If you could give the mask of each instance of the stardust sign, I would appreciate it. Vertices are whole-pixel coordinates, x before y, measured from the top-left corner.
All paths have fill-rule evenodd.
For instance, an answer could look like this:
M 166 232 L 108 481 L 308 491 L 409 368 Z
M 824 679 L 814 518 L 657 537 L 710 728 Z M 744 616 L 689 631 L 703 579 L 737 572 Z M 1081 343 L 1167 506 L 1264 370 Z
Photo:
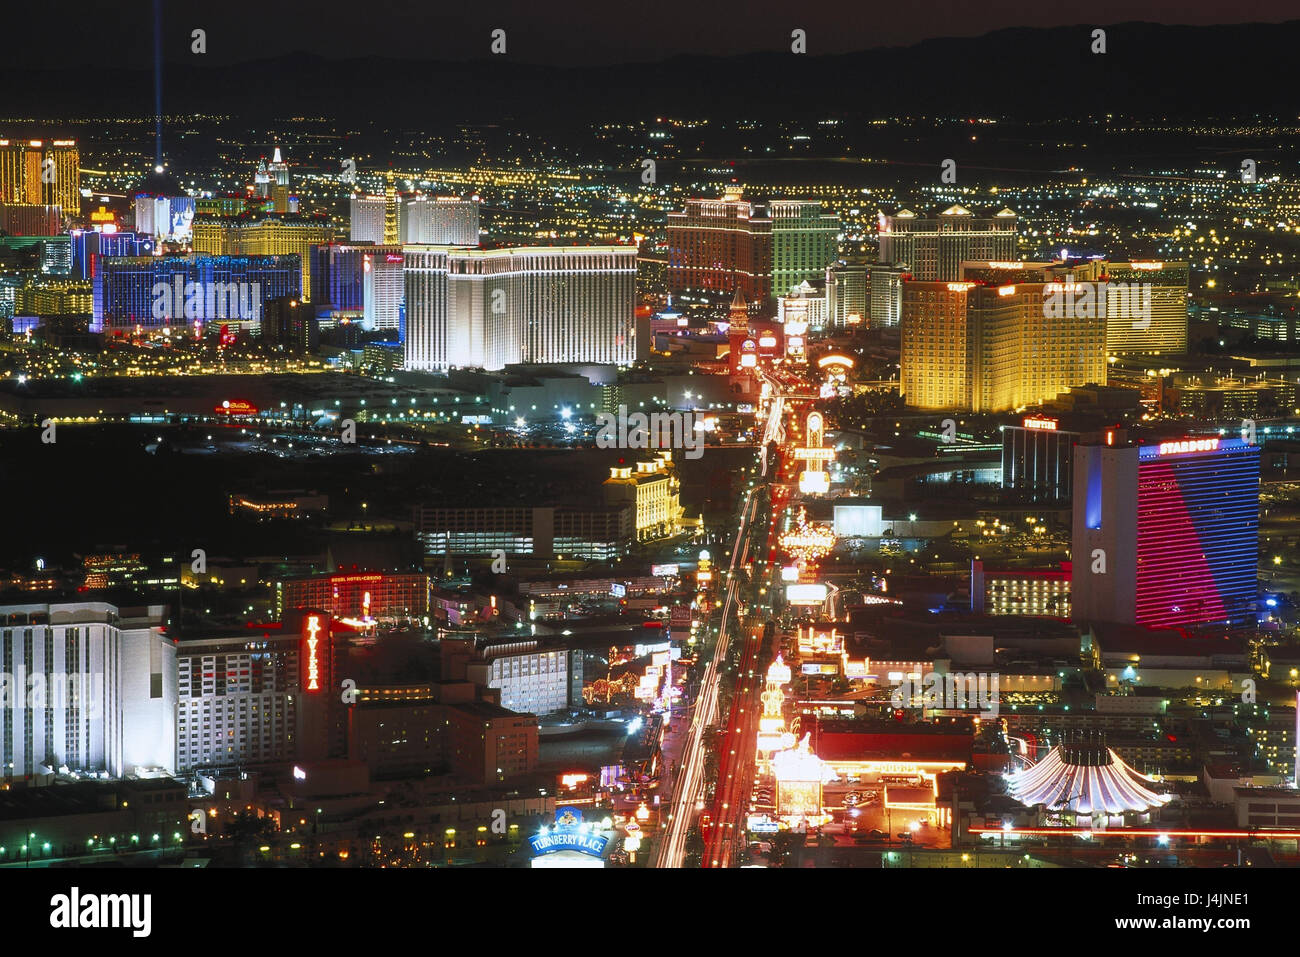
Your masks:
M 593 830 L 582 818 L 582 812 L 575 807 L 568 806 L 557 809 L 555 823 L 530 839 L 530 845 L 534 853 L 539 855 L 562 851 L 575 851 L 599 858 L 603 856 L 609 838 Z
M 1159 450 L 1159 455 L 1179 454 L 1193 452 L 1217 451 L 1220 443 L 1219 438 L 1209 438 L 1207 439 L 1195 439 L 1172 442 L 1160 443 Z

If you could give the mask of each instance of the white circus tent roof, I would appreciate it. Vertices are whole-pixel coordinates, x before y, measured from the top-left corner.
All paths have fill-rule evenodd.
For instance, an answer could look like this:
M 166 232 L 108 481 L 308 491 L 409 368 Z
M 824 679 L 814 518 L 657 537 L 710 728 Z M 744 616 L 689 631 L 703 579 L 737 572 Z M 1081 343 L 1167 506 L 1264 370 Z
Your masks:
M 1044 760 L 1012 777 L 1009 788 L 1016 799 L 1027 806 L 1043 805 L 1051 809 L 1072 811 L 1078 814 L 1140 812 L 1164 805 L 1170 798 L 1152 791 L 1142 784 L 1153 780 L 1135 771 L 1111 748 L 1084 749 L 1058 745 Z

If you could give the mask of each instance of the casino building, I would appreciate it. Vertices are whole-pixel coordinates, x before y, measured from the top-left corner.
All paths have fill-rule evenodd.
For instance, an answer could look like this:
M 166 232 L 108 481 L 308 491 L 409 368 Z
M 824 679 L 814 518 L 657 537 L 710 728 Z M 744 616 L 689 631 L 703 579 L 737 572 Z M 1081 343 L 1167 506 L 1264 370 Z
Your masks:
M 654 458 L 648 461 L 638 461 L 634 467 L 610 467 L 610 477 L 603 482 L 605 504 L 611 507 L 629 507 L 634 510 L 636 535 L 638 542 L 669 537 L 679 532 L 683 510 L 680 504 L 680 480 L 673 463 L 671 450 L 654 450 Z
M 302 296 L 301 267 L 298 257 L 278 255 L 193 255 L 185 256 L 100 256 L 93 280 L 93 315 L 91 332 L 110 332 L 140 328 L 153 329 L 181 325 L 190 326 L 196 321 L 216 321 L 255 330 L 260 327 L 262 308 L 271 299 Z
M 361 322 L 366 330 L 377 329 L 398 330 L 405 292 L 403 275 L 404 259 L 401 245 L 380 245 L 357 243 L 327 243 L 312 246 L 310 252 L 310 300 L 323 325 L 328 327 L 341 322 Z
M 1002 487 L 1008 500 L 1049 503 L 1068 502 L 1072 495 L 1072 451 L 1079 434 L 1059 429 L 1059 420 L 1042 416 L 1030 416 L 1023 419 L 1023 426 L 1002 426 Z
M 494 549 L 502 549 L 509 555 L 558 556 L 604 560 L 614 559 L 626 553 L 633 539 L 634 508 L 626 502 L 601 507 L 539 506 L 445 507 L 441 505 L 416 506 L 413 513 L 417 539 L 423 543 L 426 555 L 464 554 L 469 555 L 490 555 Z
M 184 638 L 177 642 L 176 772 L 281 764 L 296 760 L 322 760 L 347 754 L 346 714 L 335 673 L 346 646 L 334 636 L 348 628 L 317 610 L 290 612 L 284 624 L 236 635 Z
M 1075 448 L 1074 472 L 1072 607 L 1076 622 L 1113 622 L 1163 628 L 1209 624 L 1242 626 L 1253 622 L 1257 583 L 1260 448 L 1240 439 L 1212 437 L 1138 445 L 1120 444 L 1112 431 L 1099 444 L 1081 444 Z
M 175 769 L 179 774 L 209 768 L 239 767 L 292 761 L 299 724 L 297 703 L 300 669 L 297 634 L 266 634 L 185 640 L 178 647 L 178 700 L 176 724 L 177 739 Z
M 429 607 L 429 577 L 423 573 L 401 574 L 365 572 L 313 576 L 279 581 L 276 585 L 276 616 L 282 620 L 286 612 L 309 608 L 319 609 L 338 619 L 386 622 L 418 621 L 427 616 Z
M 406 306 L 405 363 L 407 370 L 446 373 L 452 368 L 478 368 L 494 371 L 520 363 L 602 363 L 629 365 L 636 359 L 634 320 L 636 246 L 569 246 L 484 249 L 413 245 L 405 247 L 405 298 Z

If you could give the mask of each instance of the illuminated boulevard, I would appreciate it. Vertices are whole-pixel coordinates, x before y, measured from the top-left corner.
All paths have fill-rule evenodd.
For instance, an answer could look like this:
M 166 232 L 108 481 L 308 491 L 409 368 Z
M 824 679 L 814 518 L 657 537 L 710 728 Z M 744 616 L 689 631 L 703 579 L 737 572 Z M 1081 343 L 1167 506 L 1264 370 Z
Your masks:
M 786 493 L 784 486 L 772 486 L 773 505 L 766 543 L 755 562 L 751 585 L 751 613 L 742 624 L 745 641 L 735 672 L 736 678 L 729 717 L 723 728 L 723 736 L 718 746 L 719 763 L 717 792 L 713 801 L 709 827 L 704 830 L 705 850 L 702 863 L 706 867 L 728 867 L 734 865 L 736 852 L 743 842 L 749 796 L 753 787 L 761 701 L 763 666 L 772 656 L 775 627 L 770 615 L 770 607 L 777 581 L 772 543 Z
M 740 616 L 737 606 L 741 588 L 741 577 L 737 571 L 743 567 L 743 556 L 748 553 L 754 520 L 766 491 L 763 487 L 749 489 L 741 499 L 738 529 L 726 575 L 725 593 L 719 616 L 718 635 L 713 654 L 704 671 L 696 698 L 668 813 L 666 817 L 657 863 L 661 867 L 682 867 L 685 859 L 687 838 L 696 813 L 702 807 L 707 731 L 715 722 L 719 709 L 720 664 L 726 662 L 732 625 Z
M 703 675 L 683 751 L 656 863 L 660 867 L 684 867 L 689 834 L 697 819 L 704 845 L 701 866 L 712 868 L 734 866 L 744 841 L 745 823 L 754 777 L 763 670 L 775 652 L 776 625 L 771 608 L 779 586 L 774 541 L 792 494 L 793 462 L 783 453 L 795 443 L 798 430 L 788 430 L 785 418 L 808 396 L 792 393 L 792 384 L 764 374 L 770 401 L 759 458 L 760 472 L 771 483 L 750 489 L 741 499 L 738 529 L 727 571 L 716 645 Z M 706 807 L 705 782 L 709 734 L 720 731 L 716 792 Z M 723 700 L 722 678 L 734 674 L 729 703 Z M 755 537 L 755 523 L 769 494 L 771 507 L 759 524 L 760 537 Z M 733 657 L 732 630 L 742 642 Z M 716 726 L 721 709 L 726 708 L 726 721 Z

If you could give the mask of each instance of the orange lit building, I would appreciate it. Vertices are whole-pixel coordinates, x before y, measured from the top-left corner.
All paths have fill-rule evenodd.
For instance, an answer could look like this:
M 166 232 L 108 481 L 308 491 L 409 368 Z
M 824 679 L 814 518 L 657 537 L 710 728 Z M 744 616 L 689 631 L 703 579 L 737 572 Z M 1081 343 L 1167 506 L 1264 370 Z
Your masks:
M 282 619 L 286 611 L 305 608 L 319 608 L 339 619 L 389 621 L 420 620 L 429 614 L 429 576 L 424 573 L 403 574 L 368 572 L 355 572 L 283 580 L 276 584 L 276 615 Z
M 740 190 L 730 190 L 720 199 L 690 199 L 682 212 L 669 212 L 667 216 L 667 239 L 669 250 L 667 277 L 669 292 L 675 296 L 693 293 L 727 295 L 739 288 L 749 302 L 767 303 L 771 297 L 773 244 L 771 219 L 759 208 L 741 197 Z

